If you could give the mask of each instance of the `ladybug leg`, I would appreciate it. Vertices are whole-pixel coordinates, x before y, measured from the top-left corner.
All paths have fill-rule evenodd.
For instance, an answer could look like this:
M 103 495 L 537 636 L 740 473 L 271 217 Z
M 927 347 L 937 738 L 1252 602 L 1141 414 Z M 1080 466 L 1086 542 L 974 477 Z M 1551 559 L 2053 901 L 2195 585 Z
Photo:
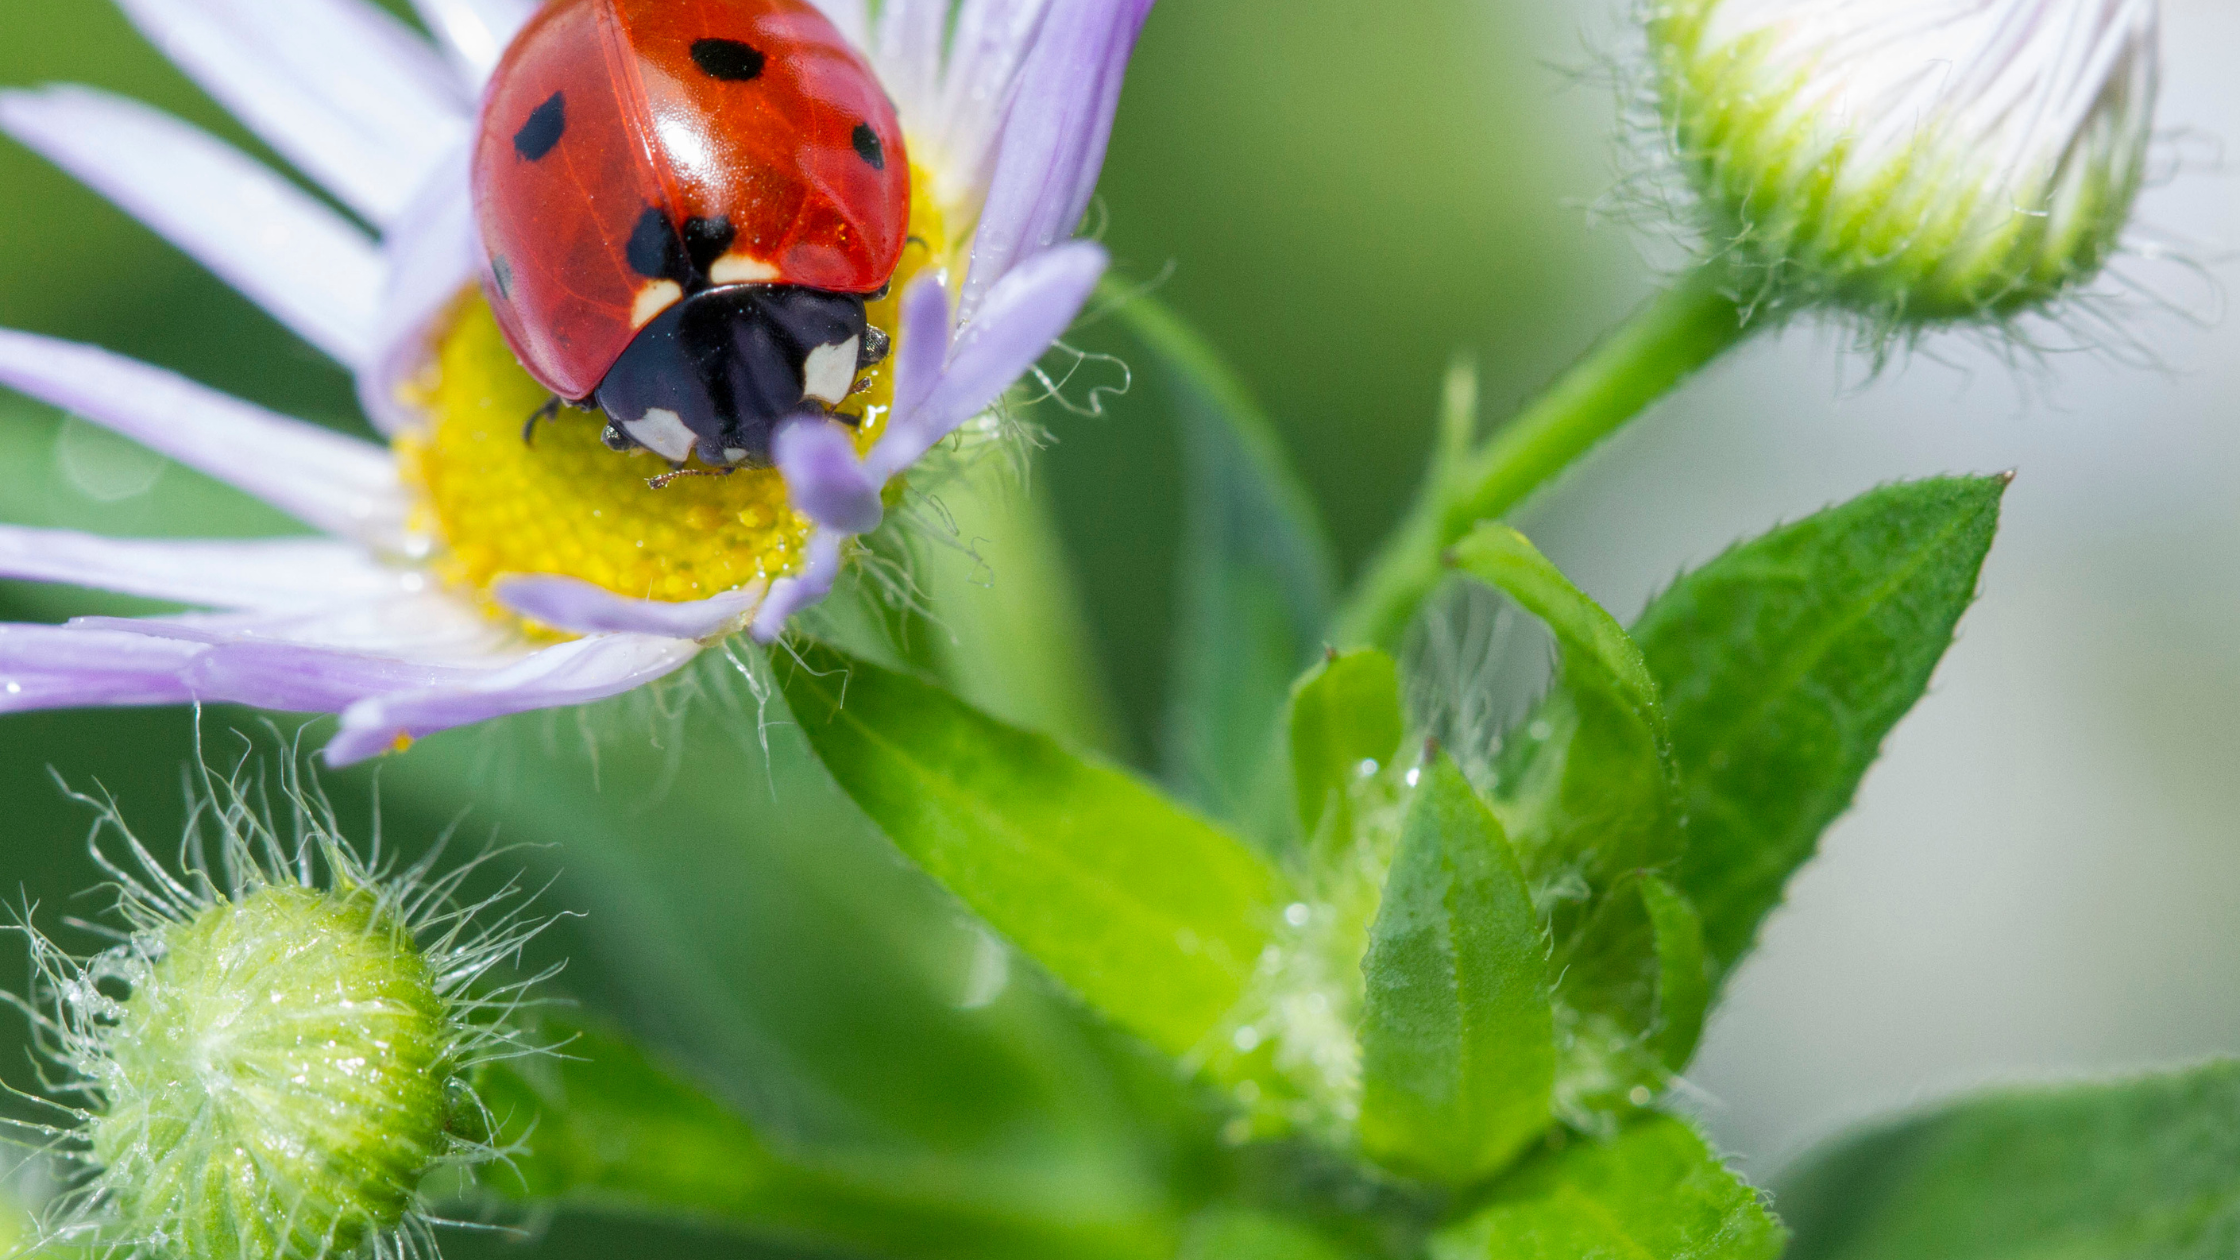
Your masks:
M 654 490 L 664 489 L 678 479 L 689 477 L 727 477 L 733 474 L 733 468 L 727 466 L 719 468 L 696 468 L 678 467 L 667 473 L 647 479 L 647 485 Z
M 803 414 L 814 414 L 852 428 L 860 428 L 864 418 L 859 414 L 841 411 L 833 405 L 813 398 L 803 400 L 801 408 Z M 873 383 L 866 381 L 858 381 L 850 388 L 850 396 L 868 392 Z
M 563 402 L 556 394 L 529 416 L 523 425 L 522 438 L 525 445 L 533 445 L 534 430 L 540 422 L 555 418 Z

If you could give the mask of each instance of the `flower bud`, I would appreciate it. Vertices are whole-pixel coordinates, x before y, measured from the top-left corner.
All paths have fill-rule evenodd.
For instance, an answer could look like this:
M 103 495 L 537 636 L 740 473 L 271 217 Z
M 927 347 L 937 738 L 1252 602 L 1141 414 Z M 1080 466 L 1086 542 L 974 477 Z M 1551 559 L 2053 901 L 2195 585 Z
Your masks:
M 2043 304 L 2096 273 L 2117 245 L 2141 182 L 2157 80 L 2156 0 L 1659 0 L 1649 19 L 1665 128 L 1710 215 L 1709 231 L 1771 299 L 1787 304 L 1831 303 L 1898 324 L 2008 317 Z
M 429 1225 L 417 1198 L 421 1179 L 441 1164 L 475 1162 L 491 1153 L 457 1133 L 484 1130 L 465 1074 L 479 1062 L 520 1048 L 501 1016 L 516 1003 L 519 987 L 472 994 L 478 980 L 540 927 L 511 917 L 498 936 L 474 932 L 447 898 L 465 871 L 432 879 L 425 863 L 391 879 L 365 865 L 336 838 L 313 802 L 298 797 L 301 840 L 285 846 L 233 787 L 205 816 L 220 822 L 222 860 L 215 871 L 165 872 L 105 806 L 103 822 L 124 834 L 134 867 L 96 855 L 118 883 L 129 931 L 121 943 L 87 960 L 71 959 L 41 935 L 31 935 L 43 1002 L 38 1031 L 78 1099 L 64 1145 L 88 1173 L 56 1215 L 48 1242 L 79 1241 L 97 1252 L 197 1260 L 318 1260 L 355 1254 L 417 1254 Z

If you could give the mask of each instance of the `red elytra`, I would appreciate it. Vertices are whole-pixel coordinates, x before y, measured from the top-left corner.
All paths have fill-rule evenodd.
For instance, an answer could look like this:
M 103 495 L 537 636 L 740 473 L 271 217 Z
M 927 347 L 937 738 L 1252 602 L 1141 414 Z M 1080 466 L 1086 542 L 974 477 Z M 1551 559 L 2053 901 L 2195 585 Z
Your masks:
M 739 284 L 785 285 L 849 295 L 874 293 L 889 281 L 903 250 L 909 214 L 909 167 L 896 111 L 864 58 L 806 0 L 551 0 L 510 45 L 487 90 L 472 170 L 474 206 L 487 258 L 483 284 L 507 341 L 532 376 L 571 403 L 589 399 L 642 328 L 693 289 Z M 647 234 L 665 223 L 668 258 Z

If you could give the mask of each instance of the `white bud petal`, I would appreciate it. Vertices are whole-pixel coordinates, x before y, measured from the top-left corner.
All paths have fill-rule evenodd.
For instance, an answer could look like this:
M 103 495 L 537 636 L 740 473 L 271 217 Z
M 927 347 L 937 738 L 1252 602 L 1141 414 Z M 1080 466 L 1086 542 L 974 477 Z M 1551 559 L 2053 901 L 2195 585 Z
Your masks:
M 1919 322 L 2009 315 L 2044 302 L 2098 271 L 2118 241 L 2140 183 L 2151 127 L 2157 75 L 2157 0 L 1670 0 L 1651 16 L 1666 123 L 1722 235 L 1786 300 L 1832 302 L 1892 319 Z

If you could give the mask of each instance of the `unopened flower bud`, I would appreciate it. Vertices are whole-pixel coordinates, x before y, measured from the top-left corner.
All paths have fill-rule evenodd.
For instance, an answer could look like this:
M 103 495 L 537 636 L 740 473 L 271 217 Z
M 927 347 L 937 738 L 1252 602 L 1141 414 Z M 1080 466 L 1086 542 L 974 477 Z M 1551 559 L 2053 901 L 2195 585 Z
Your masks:
M 2042 304 L 2097 273 L 2117 245 L 2142 179 L 2157 79 L 2156 0 L 1657 0 L 1650 20 L 1665 126 L 1711 217 L 1710 229 L 1735 262 L 1758 271 L 1767 295 L 1788 304 L 1831 303 L 1899 324 L 2005 317 Z
M 284 846 L 236 794 L 210 811 L 222 824 L 223 859 L 215 871 L 166 872 L 125 832 L 135 865 L 104 861 L 123 891 L 124 942 L 81 962 L 33 933 L 45 1046 L 79 1099 L 64 1147 L 88 1172 L 51 1225 L 47 1242 L 81 1244 L 96 1253 L 183 1260 L 299 1260 L 426 1253 L 419 1184 L 439 1164 L 475 1162 L 490 1153 L 459 1134 L 484 1130 L 465 1073 L 483 1059 L 520 1048 L 501 1018 L 519 990 L 469 993 L 480 978 L 538 928 L 513 917 L 496 937 L 472 930 L 447 898 L 460 873 L 433 879 L 424 865 L 393 878 L 367 868 L 322 825 L 300 844 Z

